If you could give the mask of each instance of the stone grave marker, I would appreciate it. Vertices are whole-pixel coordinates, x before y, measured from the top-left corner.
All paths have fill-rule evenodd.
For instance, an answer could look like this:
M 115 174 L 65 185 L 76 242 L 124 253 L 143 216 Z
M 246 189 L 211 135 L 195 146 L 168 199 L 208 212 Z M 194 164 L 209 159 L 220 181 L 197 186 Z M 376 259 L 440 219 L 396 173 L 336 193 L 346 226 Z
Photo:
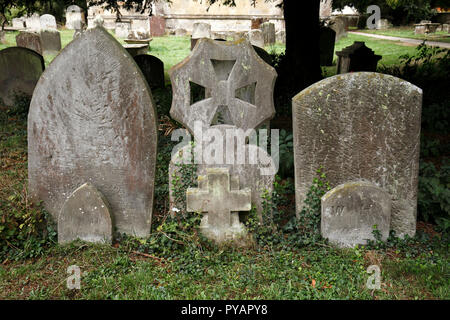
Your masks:
M 204 38 L 212 38 L 211 27 L 211 25 L 207 23 L 194 23 L 193 28 L 191 39 L 191 51 L 194 48 L 198 40 Z
M 391 200 L 390 196 L 386 191 L 370 182 L 360 181 L 343 183 L 328 192 L 321 198 L 321 235 L 332 243 L 340 247 L 353 247 L 356 245 L 366 245 L 368 240 L 376 240 L 373 233 L 375 229 L 380 232 L 381 240 L 386 241 L 389 235 L 391 215 Z
M 20 47 L 27 48 L 36 52 L 41 55 L 43 54 L 41 38 L 39 34 L 39 33 L 25 31 L 21 31 L 16 37 L 16 43 L 18 47 Z
M 133 57 L 144 75 L 148 83 L 151 88 L 161 88 L 165 87 L 164 68 L 164 64 L 161 60 L 154 56 L 145 54 L 143 55 L 137 55 Z
M 274 24 L 269 22 L 266 22 L 260 25 L 262 26 L 260 27 L 263 35 L 264 41 L 264 45 L 266 46 L 275 44 L 276 39 L 275 26 Z
M 336 37 L 335 42 L 337 42 L 342 38 L 347 36 L 345 24 L 342 19 L 338 19 L 336 16 L 336 18 L 331 20 L 330 27 L 332 29 L 336 32 Z
M 316 170 L 322 167 L 332 188 L 347 181 L 364 180 L 371 182 L 386 190 L 393 200 L 391 227 L 399 236 L 407 235 L 414 236 L 416 228 L 417 199 L 422 99 L 422 90 L 408 82 L 392 76 L 377 73 L 360 72 L 339 75 L 325 79 L 307 88 L 293 98 L 293 124 L 297 215 L 301 211 L 308 191 L 316 175 Z
M 365 46 L 364 42 L 355 41 L 354 44 L 345 48 L 341 51 L 335 52 L 338 57 L 337 66 L 337 74 L 341 74 L 351 72 L 357 72 L 362 71 L 375 72 L 377 67 L 378 61 L 382 59 L 382 56 L 375 54 L 373 50 Z
M 247 33 L 246 37 L 250 42 L 253 46 L 258 46 L 256 47 L 264 48 L 264 39 L 263 34 L 261 30 L 251 30 Z
M 202 219 L 200 228 L 203 234 L 210 239 L 220 243 L 233 240 L 240 240 L 246 236 L 246 230 L 243 224 L 239 220 L 239 211 L 251 211 L 251 190 L 247 189 L 239 190 L 239 176 L 230 176 L 228 169 L 218 168 L 209 168 L 205 177 L 200 175 L 198 179 L 199 189 L 191 188 L 187 190 L 186 197 L 187 211 L 205 213 Z
M 58 217 L 58 243 L 62 244 L 71 242 L 79 239 L 87 242 L 100 243 L 111 243 L 112 239 L 113 227 L 110 209 L 107 199 L 90 183 L 86 183 L 81 186 L 70 195 L 65 202 Z
M 131 30 L 131 22 L 127 21 L 124 21 L 120 22 L 116 22 L 115 27 L 115 33 L 116 37 L 126 39 L 128 36 Z
M 39 34 L 41 39 L 42 49 L 44 55 L 56 55 L 60 51 L 62 46 L 61 41 L 61 36 L 59 31 L 54 29 L 41 29 L 40 33 Z
M 58 29 L 57 28 L 57 25 L 56 20 L 54 16 L 49 14 L 45 14 L 41 16 L 39 20 L 40 20 L 40 29 L 45 30 L 49 29 L 54 30 Z
M 77 28 L 79 21 L 81 21 L 84 25 L 86 22 L 83 10 L 79 6 L 75 5 L 70 5 L 66 10 L 66 28 L 70 30 L 77 30 L 81 28 Z
M 143 44 L 124 44 L 123 46 L 129 54 L 133 57 L 134 57 L 138 55 L 142 55 L 146 54 L 149 50 L 149 44 L 141 43 Z
M 26 22 L 25 24 L 26 19 L 25 17 L 21 17 L 19 18 L 13 18 L 12 21 L 12 27 L 17 30 L 24 30 L 26 27 Z
M 286 42 L 286 32 L 282 30 L 281 30 L 276 33 L 276 41 L 277 43 L 281 43 L 285 44 Z
M 153 203 L 154 182 L 157 147 L 157 116 L 151 93 L 144 77 L 132 58 L 116 40 L 103 27 L 95 27 L 88 30 L 69 43 L 53 61 L 40 79 L 35 89 L 31 103 L 28 119 L 28 154 L 29 192 L 33 200 L 42 200 L 46 209 L 56 220 L 67 197 L 79 186 L 88 182 L 95 186 L 105 197 L 110 204 L 115 228 L 119 232 L 144 237 L 150 233 Z
M 40 18 L 39 14 L 35 13 L 34 14 L 28 17 L 27 17 L 25 21 L 27 30 L 30 31 L 38 32 L 41 28 Z
M 152 37 L 160 37 L 165 35 L 166 29 L 166 21 L 164 17 L 165 16 L 156 15 L 154 15 L 150 17 L 150 32 Z
M 15 94 L 21 95 L 24 94 L 31 98 L 35 87 L 45 68 L 43 57 L 34 51 L 26 48 L 18 47 L 10 47 L 0 51 L 0 98 L 6 106 L 13 106 Z
M 333 29 L 326 27 L 322 27 L 324 28 L 320 28 L 320 64 L 322 66 L 331 66 L 333 63 L 334 51 L 335 45 L 336 33 Z

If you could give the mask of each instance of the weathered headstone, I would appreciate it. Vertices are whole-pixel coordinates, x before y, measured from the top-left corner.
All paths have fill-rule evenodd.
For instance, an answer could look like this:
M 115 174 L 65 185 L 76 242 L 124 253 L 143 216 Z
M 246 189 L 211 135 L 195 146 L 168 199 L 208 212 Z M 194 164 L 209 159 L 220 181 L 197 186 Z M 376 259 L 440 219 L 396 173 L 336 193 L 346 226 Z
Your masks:
M 86 22 L 85 17 L 83 11 L 79 6 L 75 5 L 70 5 L 66 10 L 66 28 L 70 30 L 75 30 L 80 29 L 74 24 L 79 22 L 77 21 L 81 21 L 84 25 Z
M 16 43 L 18 47 L 22 47 L 27 48 L 36 52 L 41 55 L 43 54 L 41 38 L 39 34 L 34 32 L 21 31 L 16 37 Z
M 71 24 L 74 30 L 73 40 L 74 39 L 78 36 L 82 34 L 86 29 L 86 24 L 81 20 L 75 20 L 74 22 L 73 20 Z
M 150 17 L 150 32 L 152 37 L 160 37 L 165 35 L 166 29 L 166 21 L 164 17 L 165 16 L 154 15 Z
M 36 85 L 45 68 L 43 57 L 34 51 L 26 48 L 18 47 L 10 47 L 0 51 L 0 98 L 6 106 L 13 106 L 15 94 L 21 95 L 25 94 L 31 98 Z
M 293 118 L 296 197 L 297 214 L 301 211 L 308 191 L 318 170 L 321 166 L 331 187 L 353 180 L 366 180 L 378 185 L 389 193 L 393 201 L 391 227 L 400 236 L 407 234 L 411 236 L 415 234 L 416 220 L 422 97 L 422 90 L 408 82 L 391 76 L 377 73 L 358 72 L 339 75 L 322 80 L 299 93 L 293 100 Z
M 56 20 L 54 16 L 49 14 L 45 14 L 41 16 L 39 20 L 40 20 L 40 28 L 44 30 L 51 29 L 51 30 L 55 30 L 57 29 L 57 25 Z
M 284 44 L 286 43 L 286 32 L 283 30 L 281 30 L 276 33 L 276 42 Z
M 133 57 L 144 75 L 148 83 L 151 88 L 162 88 L 165 86 L 164 71 L 164 64 L 161 60 L 154 56 L 145 54 L 143 55 L 137 55 Z
M 320 28 L 319 40 L 320 44 L 320 66 L 331 66 L 333 63 L 334 51 L 335 45 L 336 33 L 333 29 L 326 27 L 322 27 L 324 28 Z
M 12 27 L 17 30 L 22 30 L 26 28 L 26 27 L 25 23 L 26 19 L 25 17 L 21 17 L 19 18 L 13 18 L 12 21 Z
M 211 25 L 207 23 L 194 23 L 193 28 L 191 39 L 191 50 L 194 48 L 198 40 L 204 38 L 212 38 L 211 27 Z
M 206 176 L 199 176 L 199 189 L 192 188 L 187 190 L 186 195 L 187 212 L 200 212 L 205 213 L 201 221 L 200 229 L 206 237 L 219 243 L 235 240 L 240 240 L 246 236 L 246 230 L 243 224 L 239 220 L 239 211 L 251 211 L 251 189 L 239 190 L 239 176 L 230 176 L 228 169 L 215 168 L 207 169 Z
M 115 33 L 116 37 L 126 39 L 128 36 L 131 30 L 131 22 L 127 21 L 124 21 L 120 22 L 116 22 L 115 27 Z
M 32 199 L 42 200 L 45 207 L 52 216 L 57 218 L 65 200 L 77 187 L 87 182 L 92 183 L 106 198 L 111 206 L 111 211 L 117 232 L 146 237 L 150 231 L 153 203 L 154 178 L 157 147 L 157 117 L 151 93 L 143 75 L 132 58 L 116 40 L 103 27 L 96 27 L 88 30 L 68 44 L 64 49 L 53 61 L 38 82 L 32 98 L 28 119 L 28 157 L 29 189 Z
M 58 242 L 61 244 L 72 242 L 78 239 L 83 241 L 97 243 L 111 243 L 113 228 L 112 219 L 110 211 L 110 207 L 106 198 L 90 183 L 86 183 L 81 186 L 70 195 L 65 202 L 58 217 Z
M 356 41 L 355 40 L 354 44 L 345 48 L 341 51 L 335 52 L 338 57 L 337 66 L 337 74 L 341 74 L 351 72 L 357 72 L 362 71 L 375 72 L 377 68 L 378 61 L 383 57 L 375 54 L 374 51 L 367 47 L 366 47 L 364 42 Z
M 29 17 L 27 17 L 25 21 L 27 30 L 30 31 L 38 32 L 41 29 L 40 18 L 39 14 L 35 13 Z
M 44 55 L 56 55 L 60 51 L 62 46 L 60 33 L 58 30 L 48 29 L 41 29 L 40 33 L 39 34 L 41 39 L 42 49 Z
M 338 19 L 337 16 L 335 19 L 331 20 L 329 27 L 335 31 L 336 33 L 336 37 L 335 41 L 337 42 L 342 38 L 347 36 L 345 25 L 345 24 L 342 19 Z
M 385 30 L 391 28 L 393 26 L 391 22 L 387 19 L 380 19 L 376 21 L 376 29 L 381 30 Z
M 374 230 L 380 233 L 381 240 L 386 241 L 389 235 L 391 216 L 391 210 L 392 202 L 390 196 L 386 191 L 370 182 L 360 181 L 355 181 L 342 184 L 327 192 L 321 199 L 321 235 L 332 243 L 340 247 L 353 247 L 356 245 L 363 245 L 367 244 L 367 240 L 375 240 Z
M 266 46 L 275 44 L 276 39 L 275 26 L 274 24 L 269 22 L 264 22 L 266 23 L 261 24 L 261 30 L 263 35 L 264 41 L 264 45 Z
M 250 42 L 253 46 L 258 46 L 256 47 L 264 48 L 264 39 L 263 34 L 261 30 L 252 30 L 247 33 L 246 37 Z

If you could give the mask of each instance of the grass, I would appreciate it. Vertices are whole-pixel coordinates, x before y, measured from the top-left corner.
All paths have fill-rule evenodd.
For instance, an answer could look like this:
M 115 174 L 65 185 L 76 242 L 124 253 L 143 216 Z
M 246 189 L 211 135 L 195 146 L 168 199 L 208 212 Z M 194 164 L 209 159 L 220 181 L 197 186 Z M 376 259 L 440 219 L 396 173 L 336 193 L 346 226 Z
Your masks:
M 397 27 L 385 30 L 367 30 L 369 29 L 361 30 L 356 31 L 374 34 L 390 36 L 397 37 L 407 38 L 432 41 L 445 42 L 450 43 L 450 34 L 443 31 L 432 34 L 425 35 L 419 34 L 414 34 L 414 26 L 404 26 L 400 27 Z

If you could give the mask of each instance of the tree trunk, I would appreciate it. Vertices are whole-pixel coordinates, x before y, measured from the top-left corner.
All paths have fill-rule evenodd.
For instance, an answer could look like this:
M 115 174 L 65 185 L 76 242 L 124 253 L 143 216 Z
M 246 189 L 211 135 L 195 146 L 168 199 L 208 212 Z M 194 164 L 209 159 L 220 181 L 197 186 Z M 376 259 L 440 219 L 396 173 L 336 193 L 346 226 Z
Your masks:
M 285 68 L 283 77 L 286 77 L 285 83 L 290 85 L 290 92 L 294 95 L 310 85 L 318 81 L 322 78 L 321 74 L 319 48 L 319 20 L 320 0 L 284 0 L 284 14 L 286 30 L 286 39 Z

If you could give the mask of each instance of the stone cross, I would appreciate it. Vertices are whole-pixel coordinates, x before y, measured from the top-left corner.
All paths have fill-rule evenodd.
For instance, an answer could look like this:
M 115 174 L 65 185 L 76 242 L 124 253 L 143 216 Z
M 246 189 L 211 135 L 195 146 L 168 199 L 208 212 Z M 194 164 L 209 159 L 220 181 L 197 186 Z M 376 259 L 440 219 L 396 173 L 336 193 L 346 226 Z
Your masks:
M 216 236 L 208 236 L 219 242 L 231 232 L 231 234 L 236 233 L 231 229 L 236 228 L 241 230 L 237 212 L 242 211 L 251 211 L 251 189 L 238 190 L 238 182 L 237 177 L 230 179 L 229 169 L 220 168 L 211 168 L 207 170 L 207 176 L 199 176 L 199 189 L 188 189 L 186 194 L 187 212 L 203 212 L 207 213 L 202 220 L 202 225 L 203 229 L 212 229 Z M 211 233 L 206 233 L 207 236 Z

